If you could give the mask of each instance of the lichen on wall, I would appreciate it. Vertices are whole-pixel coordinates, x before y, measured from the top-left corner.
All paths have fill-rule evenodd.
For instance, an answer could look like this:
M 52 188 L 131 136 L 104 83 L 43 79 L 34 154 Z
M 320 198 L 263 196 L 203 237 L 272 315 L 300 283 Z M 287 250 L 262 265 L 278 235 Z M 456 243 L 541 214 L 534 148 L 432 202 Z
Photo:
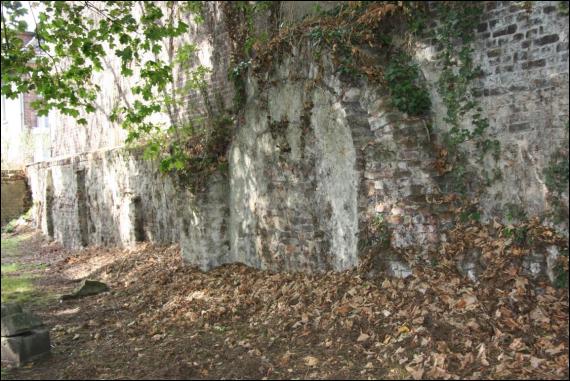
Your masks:
M 206 269 L 223 263 L 224 253 L 228 252 L 226 220 L 228 215 L 227 196 L 227 180 L 224 176 L 213 178 L 205 195 L 194 195 L 178 183 L 177 179 L 160 173 L 155 163 L 143 160 L 135 150 L 116 149 L 34 164 L 27 167 L 33 199 L 37 201 L 35 220 L 45 234 L 71 248 L 81 248 L 89 245 L 106 246 L 110 245 L 129 246 L 137 242 L 148 241 L 159 244 L 181 243 L 183 258 L 190 263 L 195 263 Z
M 314 58 L 309 43 L 292 49 L 290 56 L 275 64 L 265 74 L 249 76 L 244 117 L 230 149 L 230 246 L 234 260 L 244 262 L 257 267 L 281 270 L 325 271 L 332 269 L 338 271 L 358 266 L 361 246 L 373 244 L 374 237 L 365 236 L 371 219 L 379 215 L 385 216 L 390 228 L 393 249 L 400 249 L 420 245 L 426 250 L 439 241 L 436 221 L 426 206 L 425 195 L 439 193 L 431 170 L 429 138 L 422 120 L 410 118 L 394 109 L 383 87 L 361 78 L 357 83 L 340 76 L 327 54 L 320 60 Z

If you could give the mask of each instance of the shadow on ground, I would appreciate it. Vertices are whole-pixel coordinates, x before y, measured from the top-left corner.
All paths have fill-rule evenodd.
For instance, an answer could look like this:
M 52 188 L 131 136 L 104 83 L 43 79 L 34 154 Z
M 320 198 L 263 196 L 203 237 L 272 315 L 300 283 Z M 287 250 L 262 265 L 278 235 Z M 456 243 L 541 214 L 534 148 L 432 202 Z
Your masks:
M 45 241 L 38 233 L 28 230 L 14 235 L 2 235 L 2 300 L 18 299 L 40 316 L 50 329 L 53 347 L 51 356 L 21 368 L 2 367 L 2 379 L 216 379 L 309 378 L 332 379 L 485 378 L 568 378 L 568 290 L 557 290 L 545 284 L 534 284 L 517 273 L 503 274 L 486 285 L 473 286 L 453 269 L 416 269 L 415 275 L 405 280 L 380 277 L 367 280 L 357 270 L 340 273 L 312 274 L 271 273 L 236 264 L 222 266 L 207 273 L 183 264 L 178 246 L 160 247 L 142 243 L 131 249 L 90 248 L 79 251 L 66 251 L 57 244 Z M 85 278 L 100 280 L 110 285 L 110 292 L 75 300 L 58 301 L 59 295 L 67 293 Z M 5 278 L 13 285 L 19 279 L 26 287 L 4 287 Z

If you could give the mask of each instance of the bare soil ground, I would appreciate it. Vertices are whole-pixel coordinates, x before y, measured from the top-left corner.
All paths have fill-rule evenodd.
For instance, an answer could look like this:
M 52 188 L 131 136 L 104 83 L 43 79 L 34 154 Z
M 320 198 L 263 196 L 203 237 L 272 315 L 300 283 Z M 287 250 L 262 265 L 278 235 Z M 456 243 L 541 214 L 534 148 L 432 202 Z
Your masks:
M 499 268 L 498 274 L 478 285 L 469 282 L 444 261 L 435 268 L 416 268 L 413 276 L 405 280 L 380 277 L 368 280 L 357 270 L 340 273 L 312 274 L 274 273 L 252 269 L 239 264 L 223 266 L 206 273 L 183 263 L 178 247 L 160 247 L 142 244 L 132 249 L 89 248 L 81 251 L 69 251 L 45 240 L 38 233 L 25 229 L 13 236 L 2 235 L 3 240 L 18 238 L 18 244 L 2 257 L 3 267 L 15 263 L 32 275 L 34 290 L 24 302 L 25 306 L 40 316 L 51 330 L 52 350 L 50 356 L 17 369 L 2 364 L 2 379 L 304 379 L 401 379 L 416 378 L 473 379 L 491 378 L 568 379 L 568 289 L 556 289 L 545 283 L 535 283 L 520 274 L 516 267 Z M 75 300 L 60 301 L 58 296 L 69 292 L 84 278 L 105 281 L 110 287 L 110 292 Z M 4 278 L 22 276 L 23 270 L 3 274 Z

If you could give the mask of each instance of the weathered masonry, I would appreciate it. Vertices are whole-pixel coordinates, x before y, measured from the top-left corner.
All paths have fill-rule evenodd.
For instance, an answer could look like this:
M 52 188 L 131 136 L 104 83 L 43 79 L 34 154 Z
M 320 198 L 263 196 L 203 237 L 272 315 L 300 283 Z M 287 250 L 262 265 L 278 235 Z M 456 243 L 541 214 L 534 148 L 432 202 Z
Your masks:
M 31 202 L 29 189 L 24 171 L 18 170 L 2 170 L 1 175 L 1 225 L 3 226 L 11 220 L 18 217 L 30 207 Z
M 446 184 L 434 167 L 437 156 L 433 143 L 434 137 L 425 119 L 409 117 L 395 108 L 387 88 L 364 81 L 346 81 L 339 75 L 329 55 L 315 58 L 310 43 L 302 42 L 292 47 L 288 56 L 276 61 L 262 79 L 248 74 L 242 120 L 237 123 L 228 155 L 229 169 L 213 174 L 204 188 L 193 192 L 181 185 L 175 177 L 160 174 L 156 164 L 143 160 L 139 152 L 115 147 L 122 131 L 110 129 L 103 133 L 117 135 L 107 139 L 97 134 L 93 123 L 74 147 L 69 147 L 71 139 L 53 150 L 63 156 L 26 167 L 35 205 L 35 218 L 44 233 L 72 248 L 93 245 L 128 245 L 141 241 L 180 243 L 185 260 L 206 270 L 225 263 L 240 262 L 262 269 L 305 271 L 343 270 L 358 266 L 362 248 L 378 239 L 378 229 L 389 236 L 390 251 L 412 248 L 421 254 L 437 249 L 453 222 L 453 198 L 447 197 Z M 528 217 L 547 215 L 560 210 L 568 217 L 568 186 L 556 190 L 556 205 L 548 177 L 550 169 L 568 158 L 568 16 L 558 12 L 558 2 L 537 2 L 528 10 L 509 2 L 484 2 L 485 15 L 476 32 L 474 59 L 486 74 L 478 83 L 478 98 L 490 125 L 490 133 L 504 148 L 496 165 L 503 177 L 484 189 L 479 196 L 482 220 L 503 219 L 514 204 Z M 444 125 L 445 108 L 436 87 L 438 69 L 433 46 L 418 43 L 415 57 L 427 82 L 433 102 L 431 124 Z M 220 60 L 228 50 L 218 3 L 210 2 L 210 23 L 198 32 L 211 36 L 209 43 L 210 63 L 228 65 Z M 216 68 L 212 77 L 212 89 L 231 89 L 231 85 Z M 469 165 L 482 168 L 490 163 L 479 163 L 473 147 L 466 146 Z M 567 222 L 545 219 L 565 235 L 568 231 Z M 54 136 L 62 136 L 70 127 L 68 120 Z M 467 176 L 459 180 L 469 184 L 474 178 Z

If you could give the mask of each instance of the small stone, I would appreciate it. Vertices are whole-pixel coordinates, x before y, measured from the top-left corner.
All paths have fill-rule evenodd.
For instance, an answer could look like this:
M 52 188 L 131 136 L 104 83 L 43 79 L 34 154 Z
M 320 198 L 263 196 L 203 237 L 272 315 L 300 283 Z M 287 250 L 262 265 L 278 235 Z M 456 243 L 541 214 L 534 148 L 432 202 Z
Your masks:
M 9 337 L 18 335 L 29 332 L 33 329 L 42 326 L 41 320 L 36 316 L 28 312 L 21 312 L 8 315 L 1 318 L 1 337 Z
M 389 261 L 388 263 L 387 270 L 387 274 L 394 277 L 404 279 L 412 275 L 413 273 L 411 269 L 406 263 L 398 261 Z
M 350 89 L 346 91 L 343 97 L 343 101 L 346 102 L 353 102 L 357 101 L 360 97 L 361 91 L 359 88 L 350 88 Z

